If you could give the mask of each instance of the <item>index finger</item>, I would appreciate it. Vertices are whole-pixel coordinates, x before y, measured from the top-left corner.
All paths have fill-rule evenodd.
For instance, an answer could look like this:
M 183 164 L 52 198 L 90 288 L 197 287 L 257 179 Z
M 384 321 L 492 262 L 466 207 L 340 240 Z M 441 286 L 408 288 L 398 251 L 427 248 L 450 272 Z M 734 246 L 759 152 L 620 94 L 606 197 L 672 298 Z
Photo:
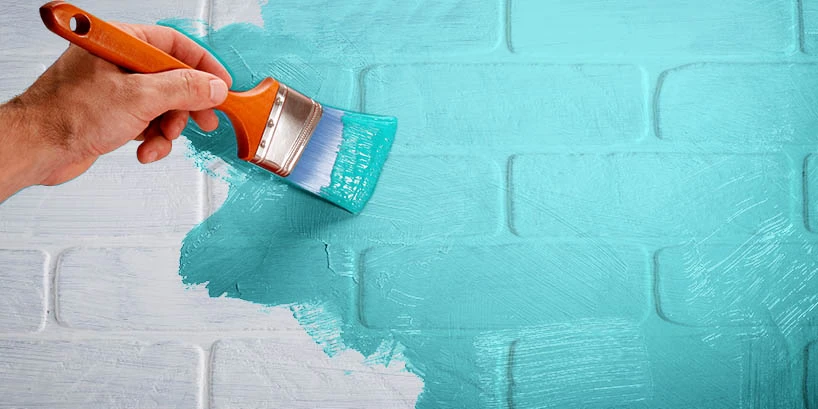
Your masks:
M 232 83 L 232 79 L 228 72 L 210 53 L 195 42 L 181 33 L 169 27 L 133 24 L 115 23 L 122 29 L 162 50 L 195 69 L 208 72 L 217 76 L 226 82 L 229 88 Z

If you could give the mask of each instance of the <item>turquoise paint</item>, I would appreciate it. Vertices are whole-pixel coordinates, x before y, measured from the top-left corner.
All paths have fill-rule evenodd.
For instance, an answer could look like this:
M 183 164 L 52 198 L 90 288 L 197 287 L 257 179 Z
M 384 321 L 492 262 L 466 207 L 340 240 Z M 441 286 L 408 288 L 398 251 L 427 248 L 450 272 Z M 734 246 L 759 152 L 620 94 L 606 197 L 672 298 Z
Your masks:
M 603 54 L 612 55 L 660 55 L 672 58 L 682 54 L 705 55 L 744 54 L 792 51 L 795 47 L 792 30 L 797 26 L 793 11 L 794 3 L 788 0 L 766 0 L 747 8 L 744 0 L 724 0 L 716 3 L 706 0 L 656 3 L 648 0 L 631 0 L 626 3 L 586 1 L 570 2 L 530 0 L 511 0 L 509 44 L 513 50 L 523 52 L 590 56 Z M 746 30 L 747 26 L 754 26 L 757 30 Z
M 398 114 L 402 128 L 372 199 L 360 216 L 352 216 L 234 158 L 235 142 L 226 124 L 212 134 L 186 129 L 197 165 L 230 184 L 227 201 L 184 239 L 179 271 L 185 284 L 206 285 L 212 297 L 229 296 L 264 305 L 286 306 L 329 355 L 352 348 L 379 364 L 400 360 L 425 383 L 416 407 L 511 408 L 568 407 L 599 408 L 799 408 L 815 406 L 818 270 L 816 263 L 816 191 L 814 82 L 812 57 L 786 54 L 797 48 L 794 4 L 787 1 L 662 4 L 639 0 L 613 6 L 596 1 L 512 0 L 505 16 L 498 2 L 297 1 L 262 5 L 265 28 L 235 23 L 208 32 L 201 40 L 221 57 L 243 90 L 270 74 L 320 101 L 346 109 Z M 227 169 L 208 169 L 214 157 L 227 161 Z M 805 14 L 804 27 L 813 27 L 818 15 Z M 191 32 L 196 25 L 178 20 L 173 25 Z
M 530 64 L 424 64 L 376 66 L 366 71 L 363 78 L 365 92 L 364 109 L 386 110 L 401 119 L 401 136 L 395 143 L 397 152 L 411 151 L 431 145 L 437 152 L 460 151 L 466 147 L 501 148 L 511 145 L 527 148 L 534 148 L 583 145 L 596 146 L 631 143 L 643 138 L 646 113 L 641 103 L 644 93 L 643 76 L 639 67 L 631 65 L 561 65 L 544 63 Z M 513 97 L 486 99 L 505 90 L 513 90 Z M 437 84 L 448 84 L 448 87 L 429 87 L 430 77 Z M 513 120 L 508 118 L 537 118 L 537 121 Z M 479 89 L 480 98 L 465 90 Z M 606 101 L 608 104 L 589 104 L 588 101 Z M 576 115 L 581 109 L 584 115 Z
M 352 112 L 338 111 L 343 128 L 342 141 L 338 148 L 338 155 L 332 169 L 329 185 L 320 189 L 321 197 L 344 208 L 355 214 L 360 213 L 373 194 L 397 131 L 397 119 L 392 117 L 377 116 Z M 296 177 L 294 172 L 290 177 Z M 327 115 L 327 109 L 323 115 Z

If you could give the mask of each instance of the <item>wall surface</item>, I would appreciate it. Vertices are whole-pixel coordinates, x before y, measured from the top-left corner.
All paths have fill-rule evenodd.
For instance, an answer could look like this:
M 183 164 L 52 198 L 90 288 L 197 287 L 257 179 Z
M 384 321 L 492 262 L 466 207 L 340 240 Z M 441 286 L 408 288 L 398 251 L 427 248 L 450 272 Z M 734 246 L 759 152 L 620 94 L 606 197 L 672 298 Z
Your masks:
M 475 408 L 818 408 L 818 63 L 818 0 L 692 1 L 507 0 L 327 1 L 192 0 L 124 2 L 85 0 L 76 3 L 107 19 L 171 25 L 202 41 L 230 68 L 237 89 L 248 88 L 269 74 L 331 106 L 399 117 L 399 133 L 373 199 L 361 215 L 353 217 L 237 160 L 229 125 L 207 135 L 191 126 L 168 160 L 146 166 L 137 165 L 133 145 L 100 160 L 87 175 L 57 188 L 30 188 L 0 206 L 0 407 L 339 408 L 456 407 Z M 23 90 L 64 49 L 64 42 L 40 27 L 35 3 L 14 2 L 0 18 L 0 95 L 4 100 Z

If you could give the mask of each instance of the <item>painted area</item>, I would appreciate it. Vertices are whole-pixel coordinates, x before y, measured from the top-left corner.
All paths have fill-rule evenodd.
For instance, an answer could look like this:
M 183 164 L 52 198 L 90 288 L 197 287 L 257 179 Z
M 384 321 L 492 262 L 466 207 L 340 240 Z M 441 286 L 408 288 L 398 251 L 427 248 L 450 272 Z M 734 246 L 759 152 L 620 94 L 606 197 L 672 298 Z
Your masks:
M 789 0 L 761 0 L 748 7 L 744 0 L 726 0 L 715 3 L 705 0 L 657 3 L 649 0 L 630 0 L 624 3 L 599 0 L 562 1 L 558 0 L 510 0 L 510 26 L 509 44 L 515 52 L 555 53 L 572 55 L 583 54 L 625 54 L 644 53 L 673 55 L 688 54 L 701 55 L 771 53 L 793 50 L 792 32 L 797 23 L 793 11 L 794 3 Z M 757 30 L 746 30 L 751 25 Z
M 815 156 L 818 128 L 813 57 L 798 52 L 802 29 L 812 27 L 811 3 L 786 0 L 669 3 L 523 0 L 470 2 L 261 2 L 258 8 L 240 7 L 237 15 L 260 13 L 244 25 L 231 16 L 229 1 L 215 0 L 211 21 L 164 21 L 199 39 L 228 65 L 238 89 L 247 89 L 269 75 L 322 102 L 343 109 L 397 116 L 401 124 L 389 159 L 367 208 L 357 217 L 290 186 L 261 170 L 236 159 L 233 134 L 226 122 L 214 133 L 185 130 L 197 165 L 209 174 L 207 192 L 227 184 L 225 199 L 183 239 L 179 272 L 184 284 L 206 289 L 211 297 L 227 297 L 287 309 L 328 356 L 327 363 L 353 352 L 369 365 L 407 365 L 396 386 L 416 377 L 424 383 L 415 407 L 514 408 L 794 408 L 815 407 L 818 282 L 818 174 Z M 252 359 L 274 355 L 298 360 L 279 344 L 246 339 L 219 341 L 213 352 L 212 405 L 262 407 L 266 399 L 287 406 L 307 395 L 274 367 Z M 390 407 L 408 404 L 406 394 L 382 386 L 377 375 L 353 372 L 395 400 L 382 401 L 356 391 L 336 398 L 341 406 Z M 323 372 L 321 360 L 303 364 Z M 245 371 L 230 362 L 253 362 Z

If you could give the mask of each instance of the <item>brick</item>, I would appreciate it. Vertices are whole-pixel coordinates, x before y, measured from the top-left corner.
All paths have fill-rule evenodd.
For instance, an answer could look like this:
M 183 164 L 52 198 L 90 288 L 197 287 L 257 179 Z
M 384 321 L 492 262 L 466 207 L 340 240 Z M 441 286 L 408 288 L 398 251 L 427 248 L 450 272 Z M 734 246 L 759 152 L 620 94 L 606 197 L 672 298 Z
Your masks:
M 805 200 L 804 206 L 806 223 L 807 228 L 812 232 L 818 233 L 818 155 L 812 154 L 806 158 L 804 165 L 804 178 Z
M 296 409 L 322 407 L 345 408 L 413 408 L 418 394 L 422 388 L 422 382 L 414 375 L 393 365 L 388 368 L 363 365 L 359 354 L 343 353 L 330 359 L 309 339 L 277 337 L 273 339 L 253 339 L 221 340 L 214 345 L 212 359 L 211 407 L 215 409 L 230 408 L 258 408 L 283 407 Z
M 384 243 L 411 243 L 426 240 L 494 234 L 502 227 L 501 215 L 503 182 L 498 165 L 484 158 L 463 156 L 410 156 L 392 155 L 386 163 L 373 196 L 362 213 L 353 217 L 347 212 L 303 192 L 294 190 L 284 193 L 282 203 L 262 209 L 264 214 L 246 218 L 246 229 L 251 229 L 256 217 L 265 219 L 275 231 L 295 237 L 309 237 L 333 243 L 345 243 L 349 241 L 360 241 Z M 250 212 L 258 212 L 254 207 Z
M 694 64 L 667 71 L 661 80 L 656 115 L 660 138 L 670 141 L 727 145 L 732 150 L 748 149 L 758 145 L 815 144 L 815 130 L 818 125 L 818 112 L 813 108 L 818 102 L 818 81 L 815 77 L 816 64 Z
M 511 159 L 511 223 L 513 231 L 520 236 L 583 236 L 675 238 L 744 236 L 755 233 L 764 222 L 772 218 L 788 218 L 790 170 L 784 158 L 777 155 L 743 155 L 634 153 L 605 155 L 585 154 L 559 155 L 520 155 Z
M 556 323 L 586 318 L 625 318 L 640 320 L 647 312 L 647 269 L 640 251 L 632 249 L 618 249 L 597 245 L 538 244 L 471 247 L 408 247 L 403 249 L 387 247 L 369 249 L 363 256 L 360 308 L 362 321 L 369 328 L 411 330 L 440 329 L 499 329 L 523 326 Z M 458 305 L 470 305 L 470 308 L 452 308 Z
M 23 332 L 32 332 L 37 331 L 45 325 L 45 307 L 46 254 L 38 251 L 6 250 L 0 250 L 0 305 L 0 333 Z
M 94 330 L 215 330 L 288 329 L 299 328 L 290 311 L 282 309 L 263 311 L 259 305 L 232 298 L 211 299 L 203 286 L 187 289 L 179 275 L 179 248 L 132 248 L 86 249 L 70 249 L 61 255 L 58 265 L 57 282 L 57 318 L 62 325 L 76 328 Z
M 453 65 L 433 64 L 428 65 L 379 66 L 367 71 L 364 77 L 364 105 L 366 111 L 395 115 L 401 120 L 395 144 L 414 148 L 428 146 L 498 146 L 607 145 L 635 140 L 643 135 L 645 124 L 644 95 L 641 70 L 632 66 L 570 65 Z
M 681 409 L 694 408 L 789 408 L 799 401 L 798 390 L 791 388 L 796 379 L 784 339 L 763 332 L 751 334 L 722 329 L 697 330 L 659 323 L 643 325 L 621 320 L 582 320 L 571 322 L 484 333 L 475 340 L 481 375 L 482 407 L 510 408 L 515 407 L 567 407 L 600 408 L 621 407 Z
M 801 241 L 786 242 L 779 234 L 793 228 L 774 221 L 761 229 L 760 236 L 736 244 L 710 245 L 704 244 L 674 247 L 661 250 L 656 257 L 657 290 L 661 311 L 665 318 L 673 322 L 693 326 L 774 326 L 787 333 L 800 326 L 807 325 L 818 318 L 814 308 L 818 300 L 814 290 L 818 284 L 818 262 L 815 258 L 818 244 Z
M 318 315 L 349 321 L 354 297 L 354 253 L 343 246 L 281 235 L 268 224 L 261 222 L 255 224 L 255 230 L 244 229 L 244 225 L 232 225 L 232 218 L 225 221 L 217 219 L 209 222 L 206 231 L 199 227 L 185 242 L 183 264 L 178 271 L 186 283 L 206 285 L 210 297 L 232 297 L 251 302 L 259 306 L 280 306 L 298 318 L 304 318 L 312 323 Z M 262 318 L 256 313 L 247 318 L 261 319 L 253 327 L 279 326 L 284 313 Z M 290 319 L 282 329 L 303 329 Z M 238 218 L 237 213 L 232 213 L 233 218 Z
M 642 335 L 636 325 L 621 320 L 603 321 L 588 320 L 569 324 L 557 324 L 529 327 L 514 331 L 501 331 L 482 335 L 475 341 L 480 361 L 484 367 L 484 390 L 482 407 L 511 408 L 521 407 L 558 408 L 574 407 L 591 408 L 636 407 L 652 398 L 653 389 L 649 358 Z
M 30 54 L 42 56 L 46 63 L 50 63 L 67 48 L 68 42 L 52 33 L 43 26 L 38 9 L 44 2 L 14 2 L 7 4 L 0 19 L 0 50 L 1 55 L 13 55 Z M 99 17 L 109 21 L 118 21 L 136 24 L 155 24 L 159 19 L 173 17 L 199 18 L 206 17 L 206 13 L 208 0 L 146 0 L 135 3 L 122 3 L 93 0 L 77 0 L 72 3 Z M 21 30 L 22 26 L 30 29 Z
M 792 361 L 783 338 L 761 333 L 754 335 L 722 329 L 695 330 L 688 328 L 664 325 L 645 331 L 646 354 L 650 357 L 654 396 L 644 407 L 659 407 L 669 409 L 706 408 L 786 408 L 799 407 L 801 400 L 796 389 L 792 388 L 797 377 L 790 368 Z
M 83 407 L 88 409 L 119 407 L 160 408 L 199 408 L 202 385 L 198 382 L 202 368 L 202 351 L 198 348 L 172 344 L 157 344 L 153 345 L 96 341 L 71 342 L 55 341 L 19 341 L 1 340 L 0 348 L 0 408 L 45 407 L 57 409 Z
M 295 52 L 299 43 L 302 48 L 298 53 L 303 54 L 306 48 L 317 54 L 314 58 L 355 61 L 359 64 L 379 56 L 403 56 L 407 53 L 424 54 L 488 50 L 497 46 L 501 36 L 500 1 L 477 2 L 466 0 L 454 0 L 443 3 L 432 0 L 421 0 L 409 3 L 399 2 L 375 2 L 363 0 L 353 0 L 340 3 L 331 3 L 321 0 L 288 0 L 276 2 L 276 7 L 262 7 L 261 21 L 253 15 L 255 6 L 245 10 L 248 6 L 229 0 L 213 0 L 211 24 L 217 28 L 236 21 L 246 21 L 257 24 L 263 23 L 265 27 L 287 27 L 286 31 L 270 40 L 283 46 L 286 52 Z
M 766 0 L 749 3 L 741 0 L 726 0 L 715 3 L 705 0 L 697 0 L 682 2 L 656 2 L 648 0 L 632 0 L 626 4 L 594 0 L 567 1 L 557 0 L 510 0 L 510 44 L 514 52 L 595 56 L 601 54 L 616 55 L 691 54 L 782 53 L 795 50 L 795 22 L 793 16 L 793 4 L 787 0 Z
M 72 181 L 56 187 L 32 187 L 19 193 L 3 203 L 3 213 L 0 217 L 0 234 L 36 235 L 51 238 L 151 235 L 175 235 L 180 236 L 202 219 L 203 179 L 191 162 L 185 158 L 184 148 L 177 144 L 169 158 L 149 165 L 141 165 L 135 157 L 137 143 L 129 143 L 124 147 L 110 154 L 102 156 L 87 173 Z

